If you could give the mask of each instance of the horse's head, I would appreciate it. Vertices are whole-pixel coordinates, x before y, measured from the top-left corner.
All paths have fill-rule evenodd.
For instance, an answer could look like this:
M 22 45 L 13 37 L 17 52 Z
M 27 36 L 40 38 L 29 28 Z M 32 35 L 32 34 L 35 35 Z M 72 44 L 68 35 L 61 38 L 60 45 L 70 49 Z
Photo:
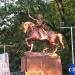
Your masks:
M 24 32 L 25 33 L 32 28 L 33 25 L 34 27 L 34 23 L 30 22 L 24 22 L 26 23 L 22 23 L 22 27 Z

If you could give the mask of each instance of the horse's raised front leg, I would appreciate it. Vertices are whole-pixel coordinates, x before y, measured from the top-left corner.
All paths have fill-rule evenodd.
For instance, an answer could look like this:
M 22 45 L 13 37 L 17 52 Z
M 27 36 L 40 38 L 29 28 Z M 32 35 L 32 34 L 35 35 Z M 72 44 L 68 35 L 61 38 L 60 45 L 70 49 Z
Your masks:
M 31 45 L 30 52 L 32 52 L 33 46 L 33 42 Z
M 26 38 L 25 41 L 27 46 L 30 47 L 30 44 L 28 42 L 29 38 Z
M 33 44 L 31 38 L 26 38 L 25 41 L 27 46 L 31 48 L 30 49 L 29 51 L 31 52 L 33 48 Z

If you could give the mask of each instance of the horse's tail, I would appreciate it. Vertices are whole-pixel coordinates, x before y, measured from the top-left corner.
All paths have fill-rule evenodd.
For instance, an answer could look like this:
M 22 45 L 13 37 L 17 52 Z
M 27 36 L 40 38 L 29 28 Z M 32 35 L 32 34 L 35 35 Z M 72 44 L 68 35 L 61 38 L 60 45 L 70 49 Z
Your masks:
M 57 34 L 60 42 L 63 48 L 64 48 L 64 45 L 63 38 L 62 34 L 59 33 Z

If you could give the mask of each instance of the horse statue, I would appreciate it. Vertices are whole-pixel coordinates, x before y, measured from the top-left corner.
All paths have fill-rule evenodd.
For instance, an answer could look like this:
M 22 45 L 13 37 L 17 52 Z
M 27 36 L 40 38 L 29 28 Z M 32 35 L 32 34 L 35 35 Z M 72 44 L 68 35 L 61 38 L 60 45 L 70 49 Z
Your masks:
M 52 52 L 55 53 L 56 52 L 59 46 L 56 42 L 58 40 L 62 48 L 64 48 L 64 42 L 63 44 L 62 34 L 58 33 L 54 31 L 47 31 L 47 34 L 43 34 L 43 31 L 41 29 L 41 33 L 45 36 L 41 38 L 39 33 L 38 32 L 39 29 L 38 28 L 34 23 L 30 22 L 24 22 L 22 25 L 22 26 L 24 33 L 27 33 L 27 38 L 25 39 L 26 43 L 27 46 L 30 47 L 30 51 L 32 51 L 33 47 L 33 41 L 39 40 L 42 41 L 47 41 L 48 43 L 49 48 L 47 48 L 43 49 L 43 52 L 47 51 L 50 47 L 51 45 L 55 47 L 54 51 Z

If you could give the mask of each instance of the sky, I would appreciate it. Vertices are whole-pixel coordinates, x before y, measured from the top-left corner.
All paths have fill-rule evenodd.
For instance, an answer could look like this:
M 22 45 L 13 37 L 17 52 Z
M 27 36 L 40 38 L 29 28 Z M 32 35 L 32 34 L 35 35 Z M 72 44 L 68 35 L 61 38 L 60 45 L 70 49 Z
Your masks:
M 4 2 L 5 2 L 5 1 L 10 3 L 14 3 L 18 0 L 0 0 Z M 47 2 L 54 1 L 52 0 L 43 0 L 41 1 Z M 4 6 L 4 3 L 0 2 L 0 6 Z
M 1 0 L 0 3 L 0 8 L 2 5 L 3 7 L 5 2 L 8 3 L 14 3 L 18 0 Z M 1 2 L 2 1 L 4 2 Z
M 54 0 L 41 0 L 47 2 L 49 2 Z
M 5 0 L 0 0 L 0 7 L 3 6 L 4 6 L 5 1 L 8 3 L 13 3 L 14 5 L 17 0 Z M 41 1 L 47 2 L 54 1 L 52 0 L 43 0 Z M 2 29 L 7 26 L 5 25 L 4 25 L 0 27 L 0 29 Z M 10 17 L 14 16 L 13 15 L 13 14 L 9 16 Z M 0 24 L 2 20 L 1 19 L 0 17 Z M 3 20 L 8 21 L 6 19 Z M 2 1 L 4 2 L 2 3 L 1 1 Z M 9 23 L 11 22 L 6 22 Z

